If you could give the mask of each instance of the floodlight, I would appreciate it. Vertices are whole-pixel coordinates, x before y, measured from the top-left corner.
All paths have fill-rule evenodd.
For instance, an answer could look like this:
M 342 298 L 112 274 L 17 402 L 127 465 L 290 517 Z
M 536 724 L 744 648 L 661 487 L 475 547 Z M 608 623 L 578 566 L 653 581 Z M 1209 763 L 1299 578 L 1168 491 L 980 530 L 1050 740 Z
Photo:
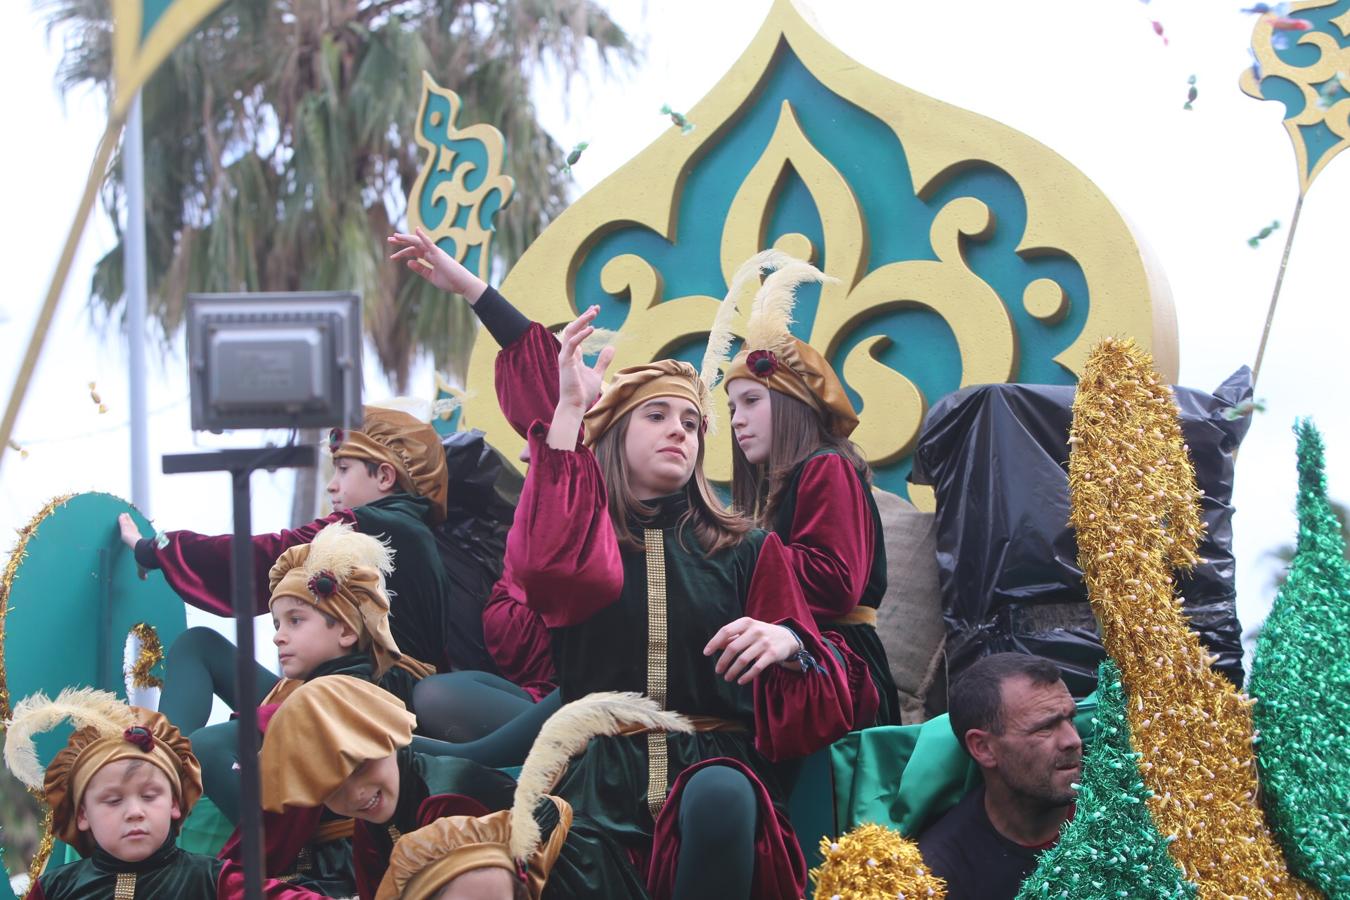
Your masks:
M 297 292 L 285 293 L 192 294 L 187 297 L 187 338 L 191 403 L 191 426 L 194 430 L 218 432 L 229 429 L 352 427 L 361 421 L 361 307 L 359 295 L 349 292 Z

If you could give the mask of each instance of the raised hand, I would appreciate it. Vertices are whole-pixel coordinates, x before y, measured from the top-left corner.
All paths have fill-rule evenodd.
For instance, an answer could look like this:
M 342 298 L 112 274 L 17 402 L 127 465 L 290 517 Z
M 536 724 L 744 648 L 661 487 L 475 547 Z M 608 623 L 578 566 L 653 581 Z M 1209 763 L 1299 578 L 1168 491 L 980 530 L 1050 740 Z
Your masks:
M 720 652 L 714 671 L 729 681 L 744 685 L 749 683 L 772 664 L 785 664 L 795 657 L 799 648 L 798 640 L 788 628 L 743 616 L 722 627 L 705 646 L 703 652 L 706 657 Z
M 598 396 L 603 382 L 603 376 L 614 356 L 614 349 L 608 346 L 602 350 L 593 366 L 586 366 L 583 357 L 583 344 L 594 332 L 593 322 L 599 311 L 598 306 L 592 306 L 566 327 L 560 337 L 559 366 L 559 399 L 548 438 L 549 446 L 559 449 L 574 449 L 578 430 L 585 412 Z
M 390 256 L 391 260 L 402 262 L 417 275 L 442 290 L 462 294 L 471 304 L 476 302 L 486 288 L 485 283 L 432 241 L 429 235 L 419 226 L 413 234 L 395 233 L 387 238 L 387 242 L 396 249 Z

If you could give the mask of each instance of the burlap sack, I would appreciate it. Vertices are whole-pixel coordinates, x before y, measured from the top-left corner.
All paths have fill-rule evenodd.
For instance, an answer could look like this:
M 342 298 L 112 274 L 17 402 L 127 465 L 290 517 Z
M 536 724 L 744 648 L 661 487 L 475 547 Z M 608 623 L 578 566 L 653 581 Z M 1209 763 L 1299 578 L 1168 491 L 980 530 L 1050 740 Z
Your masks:
M 943 648 L 945 634 L 936 556 L 936 523 L 934 514 L 922 512 L 897 495 L 873 487 L 883 527 L 887 565 L 887 590 L 878 612 L 877 630 L 887 654 L 891 671 L 900 695 L 902 723 L 917 723 L 946 708 Z

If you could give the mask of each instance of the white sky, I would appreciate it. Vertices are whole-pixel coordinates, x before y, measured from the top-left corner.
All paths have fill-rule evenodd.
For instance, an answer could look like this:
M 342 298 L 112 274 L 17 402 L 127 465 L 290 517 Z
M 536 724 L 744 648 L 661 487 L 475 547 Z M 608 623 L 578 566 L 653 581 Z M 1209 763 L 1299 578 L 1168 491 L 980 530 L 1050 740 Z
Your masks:
M 1287 225 L 1298 190 L 1293 151 L 1280 123 L 1281 105 L 1253 101 L 1236 89 L 1253 23 L 1231 2 L 1108 0 L 949 0 L 943 3 L 833 1 L 816 4 L 816 17 L 829 38 L 861 63 L 899 83 L 1018 128 L 1058 152 L 1094 180 L 1146 238 L 1163 263 L 1178 308 L 1183 384 L 1209 390 L 1254 356 L 1286 232 L 1281 231 L 1254 251 L 1245 240 L 1275 218 Z M 1237 475 L 1235 526 L 1240 610 L 1246 622 L 1258 619 L 1270 602 L 1268 549 L 1294 540 L 1294 444 L 1290 429 L 1295 416 L 1313 414 L 1325 434 L 1332 496 L 1350 499 L 1350 427 L 1342 411 L 1350 379 L 1346 362 L 1345 205 L 1350 196 L 1350 161 L 1335 160 L 1308 193 L 1257 395 L 1268 402 L 1243 445 Z M 8 287 L 0 299 L 0 377 L 10 386 L 75 208 L 102 126 L 102 107 L 91 97 L 70 98 L 64 109 L 52 84 L 60 43 L 49 45 L 39 18 L 20 1 L 0 7 L 0 72 L 12 137 L 0 146 L 7 214 L 0 225 Z M 85 305 L 91 263 L 111 245 L 111 230 L 97 213 L 81 249 L 15 434 L 31 456 L 7 453 L 0 471 L 0 531 L 20 527 L 51 495 L 85 489 L 129 495 L 125 353 L 121 338 L 93 327 Z M 645 63 L 627 79 L 575 86 L 565 109 L 556 91 L 541 91 L 541 106 L 560 144 L 592 143 L 574 172 L 581 191 L 598 182 L 662 133 L 661 104 L 688 111 L 739 56 L 769 9 L 769 0 L 657 2 L 616 0 L 608 6 L 646 45 Z M 188 421 L 182 353 L 151 361 L 151 508 L 160 527 L 225 533 L 231 527 L 226 476 L 159 476 L 159 455 L 197 448 Z M 290 475 L 255 477 L 254 529 L 283 528 L 289 513 Z M 1181 109 L 1191 73 L 1198 76 L 1199 98 L 1192 113 Z M 109 413 L 99 416 L 87 394 L 95 380 Z M 387 395 L 388 387 L 370 372 L 367 397 Z M 414 386 L 430 395 L 430 370 L 424 365 Z M 1153 17 L 1164 23 L 1170 47 L 1152 33 Z

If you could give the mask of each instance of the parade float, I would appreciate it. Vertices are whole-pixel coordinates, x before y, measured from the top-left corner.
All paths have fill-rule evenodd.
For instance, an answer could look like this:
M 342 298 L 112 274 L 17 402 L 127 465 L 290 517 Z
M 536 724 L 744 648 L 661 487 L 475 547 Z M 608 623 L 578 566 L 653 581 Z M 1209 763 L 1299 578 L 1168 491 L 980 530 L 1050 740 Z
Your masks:
M 857 731 L 806 762 L 791 814 L 823 897 L 940 896 L 909 840 L 978 778 L 943 717 L 945 681 L 985 654 L 1016 649 L 1056 660 L 1080 704 L 1080 730 L 1093 736 L 1077 816 L 1021 896 L 1350 896 L 1350 759 L 1344 735 L 1350 684 L 1344 661 L 1350 582 L 1329 508 L 1317 432 L 1300 424 L 1300 543 L 1244 692 L 1231 544 L 1234 459 L 1250 421 L 1255 373 L 1244 367 L 1212 391 L 1176 386 L 1180 351 L 1168 280 L 1144 243 L 1094 182 L 1049 148 L 1001 123 L 928 97 L 867 70 L 825 39 L 794 0 L 776 0 L 755 38 L 712 90 L 651 145 L 577 200 L 538 237 L 501 281 L 500 291 L 530 318 L 556 330 L 596 303 L 600 325 L 615 331 L 615 368 L 671 356 L 697 364 L 732 273 L 743 260 L 770 246 L 818 266 L 831 280 L 802 290 L 792 330 L 834 365 L 862 419 L 854 439 L 868 457 L 886 524 L 891 587 L 878 622 L 904 702 L 906 725 Z M 153 688 L 165 647 L 184 626 L 182 606 L 156 572 L 143 577 L 107 523 L 131 506 L 106 494 L 57 498 L 23 530 L 0 582 L 0 714 L 22 695 L 80 684 L 122 693 Z M 513 199 L 511 152 L 491 123 L 463 123 L 460 98 L 424 76 L 416 132 L 425 164 L 408 198 L 408 220 L 484 280 L 492 273 L 493 217 Z M 1299 167 L 1299 208 L 1314 178 L 1349 140 L 1350 1 L 1311 0 L 1286 11 L 1308 23 L 1291 49 L 1276 40 L 1277 21 L 1259 17 L 1244 92 L 1284 102 Z M 521 441 L 499 411 L 492 377 L 497 344 L 480 330 L 462 387 L 438 377 L 431 399 L 463 503 L 443 536 L 445 547 L 489 573 L 509 518 Z M 225 835 L 204 803 L 182 834 L 206 852 Z M 709 474 L 729 479 L 730 430 L 710 435 Z M 81 622 L 58 653 L 39 637 L 68 622 Z M 34 869 L 67 856 L 47 838 Z

